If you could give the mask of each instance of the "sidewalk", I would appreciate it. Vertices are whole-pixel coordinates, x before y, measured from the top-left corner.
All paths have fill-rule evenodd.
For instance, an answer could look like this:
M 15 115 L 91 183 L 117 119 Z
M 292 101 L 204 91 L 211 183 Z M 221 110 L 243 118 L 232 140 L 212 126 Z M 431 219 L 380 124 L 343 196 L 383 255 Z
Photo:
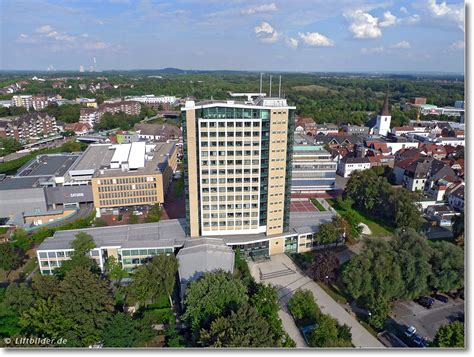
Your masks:
M 262 281 L 272 284 L 277 288 L 280 299 L 280 305 L 285 311 L 287 303 L 295 291 L 300 288 L 308 290 L 312 292 L 322 312 L 328 314 L 338 320 L 339 323 L 348 325 L 351 329 L 353 345 L 360 348 L 386 348 L 383 344 L 360 324 L 355 317 L 350 314 L 340 305 L 335 301 L 316 283 L 300 271 L 289 257 L 284 254 L 279 255 L 271 256 L 271 260 L 260 263 L 250 263 L 249 266 L 253 277 L 259 282 L 262 272 L 264 277 L 269 275 L 269 278 Z M 293 338 L 295 325 L 291 320 L 293 327 L 286 319 L 282 319 L 283 325 L 288 334 Z M 293 272 L 288 272 L 284 275 L 279 275 L 278 272 L 288 271 L 289 268 Z M 272 277 L 271 271 L 275 272 Z M 292 320 L 291 316 L 287 316 Z

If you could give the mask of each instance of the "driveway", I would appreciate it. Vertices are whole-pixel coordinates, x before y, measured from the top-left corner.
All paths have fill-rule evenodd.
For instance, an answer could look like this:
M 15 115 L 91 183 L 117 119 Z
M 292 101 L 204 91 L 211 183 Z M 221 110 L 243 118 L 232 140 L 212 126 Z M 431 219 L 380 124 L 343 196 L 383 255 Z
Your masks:
M 306 347 L 296 326 L 288 313 L 287 304 L 289 300 L 295 291 L 300 288 L 309 290 L 313 293 L 314 297 L 322 312 L 328 314 L 338 320 L 339 324 L 345 324 L 351 327 L 352 339 L 353 343 L 356 347 L 369 348 L 383 348 L 385 347 L 377 338 L 372 335 L 358 322 L 354 316 L 350 314 L 340 305 L 334 300 L 317 284 L 311 279 L 302 273 L 288 256 L 282 254 L 271 256 L 269 261 L 262 262 L 258 263 L 250 262 L 249 267 L 252 275 L 257 282 L 266 282 L 275 286 L 278 290 L 279 299 L 281 310 L 280 317 L 286 314 L 291 318 L 282 319 L 283 325 L 288 334 L 294 339 L 298 347 Z M 299 334 L 299 338 L 295 337 Z
M 392 309 L 391 317 L 397 324 L 400 330 L 404 330 L 409 326 L 415 326 L 419 335 L 429 340 L 433 340 L 436 333 L 440 327 L 464 316 L 464 300 L 460 299 L 455 299 L 449 298 L 449 302 L 445 304 L 436 300 L 432 308 L 431 309 L 427 309 L 412 301 L 402 301 L 395 303 Z

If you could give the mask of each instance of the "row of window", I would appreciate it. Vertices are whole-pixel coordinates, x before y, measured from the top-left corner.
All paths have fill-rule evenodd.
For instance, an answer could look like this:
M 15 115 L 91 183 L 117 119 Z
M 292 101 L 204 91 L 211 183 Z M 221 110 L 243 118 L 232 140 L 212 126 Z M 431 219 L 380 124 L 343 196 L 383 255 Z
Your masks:
M 216 160 L 207 161 L 202 161 L 202 166 L 208 166 L 225 165 L 259 165 L 261 160 L 257 159 L 252 160 L 248 159 L 244 159 L 246 160 L 220 160 L 216 161 Z M 210 165 L 207 164 L 209 163 Z
M 230 201 L 235 201 L 239 202 L 243 201 L 247 202 L 251 200 L 258 200 L 258 195 L 240 195 L 232 196 L 234 195 L 220 196 L 204 196 L 203 194 L 202 200 L 203 202 L 207 202 Z M 226 209 L 225 205 L 219 205 L 219 209 Z
M 238 131 L 230 131 L 228 132 L 201 132 L 201 135 L 200 133 L 201 138 L 215 138 L 219 137 L 222 138 L 243 137 L 259 137 L 260 135 L 260 131 L 244 131 L 246 132 Z
M 210 213 L 204 213 L 203 215 L 203 219 L 207 219 L 212 218 L 216 219 L 219 218 L 240 218 L 244 217 L 245 218 L 254 217 L 258 217 L 258 213 L 259 212 L 256 211 L 252 212 L 244 212 L 224 213 L 214 213 L 208 214 Z
M 235 151 L 233 150 L 229 150 L 225 151 L 224 150 L 220 151 L 203 151 L 201 154 L 202 157 L 213 156 L 243 156 L 260 155 L 260 151 L 258 150 L 243 150 L 245 151 L 239 150 Z
M 134 189 L 145 189 L 156 188 L 156 183 L 147 183 L 145 184 L 141 183 L 143 184 L 129 185 L 120 185 L 106 186 L 102 186 L 98 187 L 98 191 L 101 192 L 123 191 Z
M 226 169 L 213 169 L 209 170 L 205 169 L 201 171 L 203 176 L 208 175 L 215 175 L 219 174 L 220 175 L 224 175 L 227 173 L 228 175 L 239 174 L 248 174 L 253 173 L 251 174 L 256 174 L 260 173 L 258 168 L 250 169 L 235 169 L 230 168 Z
M 149 177 L 142 176 L 138 177 L 131 177 L 121 178 L 105 179 L 101 179 L 96 182 L 100 185 L 108 185 L 123 184 L 136 183 L 140 183 L 156 181 L 156 177 Z
M 258 208 L 258 203 L 239 203 L 237 204 L 228 204 L 226 205 L 226 209 L 230 210 L 241 209 L 247 209 Z M 218 206 L 219 207 L 223 205 L 202 205 L 203 211 L 214 210 L 218 210 Z
M 137 255 L 144 256 L 151 256 L 166 253 L 173 253 L 173 248 L 151 248 L 149 249 L 122 249 L 122 250 L 118 252 L 123 256 L 139 256 Z
M 214 222 L 216 221 L 211 222 L 203 221 L 203 227 L 226 227 L 224 226 L 231 227 L 238 227 L 251 225 L 253 226 L 257 226 L 258 224 L 258 220 L 250 220 L 252 221 L 246 220 L 242 220 L 244 221 L 226 221 Z
M 258 192 L 259 190 L 259 186 L 252 186 L 250 187 L 246 186 L 242 187 L 236 186 L 238 187 L 228 186 L 229 187 L 225 186 L 221 187 L 217 187 L 219 188 L 213 187 L 210 188 L 206 187 L 202 188 L 202 192 L 205 193 L 230 192 Z
M 238 140 L 234 141 L 221 142 L 215 141 L 207 141 L 201 142 L 201 146 L 202 148 L 211 147 L 216 147 L 220 146 L 225 147 L 234 147 L 232 146 L 241 147 L 249 147 L 253 146 L 255 147 L 260 146 L 260 142 L 258 141 L 247 141 Z
M 130 191 L 116 192 L 104 193 L 100 193 L 99 195 L 99 199 L 116 198 L 130 197 L 137 196 L 147 196 L 156 195 L 158 191 L 154 190 L 132 190 Z
M 221 178 L 217 179 L 217 178 L 206 179 L 202 179 L 201 182 L 203 184 L 215 184 L 219 183 L 223 184 L 228 183 L 251 183 L 249 182 L 258 183 L 260 178 L 256 177 L 251 178 L 247 177 L 243 178 L 239 177 L 240 178 L 230 178 L 224 179 L 226 178 Z
M 199 109 L 195 112 L 198 118 L 211 119 L 241 119 L 239 118 L 248 119 L 252 118 L 259 119 L 269 119 L 270 115 L 269 110 L 264 109 L 244 108 L 210 107 L 212 108 L 207 108 Z
M 114 199 L 106 200 L 108 199 L 100 200 L 99 201 L 100 206 L 118 206 L 128 204 L 137 204 L 150 203 L 154 203 L 158 202 L 158 197 L 155 195 L 151 196 L 147 196 L 138 198 L 137 197 L 129 198 L 118 199 Z

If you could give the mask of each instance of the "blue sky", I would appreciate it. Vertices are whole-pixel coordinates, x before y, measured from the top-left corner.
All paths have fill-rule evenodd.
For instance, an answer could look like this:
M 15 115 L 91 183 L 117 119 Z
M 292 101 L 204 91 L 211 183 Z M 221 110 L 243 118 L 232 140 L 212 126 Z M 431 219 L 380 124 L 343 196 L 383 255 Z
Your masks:
M 418 0 L 409 1 L 331 0 L 267 0 L 263 1 L 249 0 L 179 0 L 175 1 L 141 0 L 72 0 L 68 1 L 30 0 L 0 0 L 1 40 L 0 69 L 79 69 L 80 64 L 88 68 L 96 57 L 96 69 L 154 69 L 168 67 L 188 69 L 216 69 L 294 71 L 433 71 L 464 72 L 464 3 L 460 1 Z

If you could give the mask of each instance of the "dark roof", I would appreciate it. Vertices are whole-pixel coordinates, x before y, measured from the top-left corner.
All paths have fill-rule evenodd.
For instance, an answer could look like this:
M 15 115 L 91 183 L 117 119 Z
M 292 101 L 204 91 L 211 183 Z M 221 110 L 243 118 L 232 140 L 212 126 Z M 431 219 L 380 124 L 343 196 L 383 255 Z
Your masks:
M 353 164 L 358 163 L 370 163 L 370 161 L 367 157 L 361 158 L 357 158 L 349 157 L 345 156 L 341 161 L 342 161 L 345 163 L 349 163 Z
M 388 97 L 388 88 L 387 90 L 384 101 L 381 112 L 380 111 L 380 116 L 390 116 L 389 108 Z

